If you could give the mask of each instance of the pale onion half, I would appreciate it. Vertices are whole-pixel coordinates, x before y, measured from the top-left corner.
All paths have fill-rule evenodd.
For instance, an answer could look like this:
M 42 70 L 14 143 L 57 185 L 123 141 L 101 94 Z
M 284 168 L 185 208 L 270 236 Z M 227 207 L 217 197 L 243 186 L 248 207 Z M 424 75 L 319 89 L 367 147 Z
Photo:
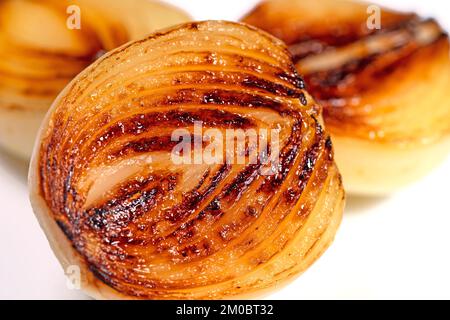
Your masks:
M 374 28 L 377 7 L 361 2 L 337 0 L 285 0 L 275 1 L 269 0 L 261 3 L 242 20 L 275 35 L 287 43 L 300 74 L 304 77 L 308 90 L 323 107 L 325 124 L 331 135 L 336 149 L 336 160 L 345 182 L 345 188 L 349 193 L 369 195 L 388 194 L 417 180 L 429 172 L 449 155 L 450 147 L 450 62 L 448 37 L 434 19 L 423 19 L 412 13 L 403 13 L 381 8 L 380 15 L 380 28 Z
M 56 100 L 42 126 L 31 163 L 29 181 L 33 209 L 57 257 L 65 269 L 72 265 L 79 266 L 82 272 L 82 288 L 94 298 L 155 299 L 215 299 L 257 296 L 280 287 L 307 269 L 332 242 L 341 219 L 344 203 L 344 193 L 340 176 L 333 159 L 332 143 L 321 123 L 321 110 L 307 93 L 284 44 L 268 34 L 248 25 L 218 21 L 207 21 L 180 25 L 123 46 L 105 55 L 75 78 Z M 262 175 L 262 163 L 175 164 L 170 160 L 174 144 L 171 140 L 173 130 L 183 128 L 195 135 L 193 124 L 199 121 L 207 128 L 224 132 L 229 129 L 278 129 L 280 140 L 280 161 L 273 175 Z
M 29 159 L 39 126 L 51 104 L 61 90 L 80 72 L 104 53 L 125 43 L 142 37 L 158 29 L 190 20 L 188 16 L 178 9 L 156 1 L 138 0 L 40 0 L 1 0 L 0 5 L 0 147 L 24 159 Z

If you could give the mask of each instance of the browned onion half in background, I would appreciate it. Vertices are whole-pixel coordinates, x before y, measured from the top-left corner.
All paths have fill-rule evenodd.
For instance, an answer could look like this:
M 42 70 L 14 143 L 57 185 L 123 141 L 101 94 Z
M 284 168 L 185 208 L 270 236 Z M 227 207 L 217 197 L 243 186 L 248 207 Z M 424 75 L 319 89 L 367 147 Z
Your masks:
M 80 72 L 95 60 L 99 55 L 131 40 L 140 38 L 158 29 L 190 20 L 184 12 L 156 1 L 138 0 L 39 0 L 1 0 L 0 5 L 0 146 L 25 159 L 29 159 L 39 126 L 45 114 L 58 93 Z M 73 8 L 78 5 L 81 29 L 76 29 L 77 20 L 74 15 L 78 13 Z
M 62 266 L 78 265 L 82 269 L 84 291 L 96 298 L 188 299 L 212 299 L 253 296 L 275 288 L 304 271 L 320 256 L 333 239 L 343 211 L 344 194 L 339 173 L 334 162 L 331 141 L 321 125 L 321 111 L 305 90 L 284 44 L 268 34 L 250 26 L 230 22 L 209 21 L 181 25 L 156 33 L 142 40 L 130 43 L 105 55 L 79 75 L 56 100 L 43 125 L 36 145 L 30 170 L 30 186 L 32 206 Z M 172 130 L 184 128 L 192 135 L 195 121 L 201 121 L 205 129 L 216 129 L 223 133 L 229 129 L 273 129 L 279 132 L 280 160 L 274 175 L 261 175 L 262 162 L 237 164 L 232 161 L 214 164 L 174 164 L 170 159 L 175 142 L 171 138 Z
M 367 21 L 373 11 L 368 10 L 368 3 L 337 0 L 282 0 L 263 2 L 241 20 L 269 32 L 287 42 L 298 70 L 305 80 L 308 90 L 323 107 L 325 124 L 331 135 L 336 149 L 336 161 L 344 179 L 346 190 L 351 193 L 368 194 L 386 194 L 414 181 L 427 173 L 448 155 L 450 148 L 450 66 L 448 37 L 434 20 L 424 20 L 416 15 L 381 9 L 381 29 L 368 28 Z

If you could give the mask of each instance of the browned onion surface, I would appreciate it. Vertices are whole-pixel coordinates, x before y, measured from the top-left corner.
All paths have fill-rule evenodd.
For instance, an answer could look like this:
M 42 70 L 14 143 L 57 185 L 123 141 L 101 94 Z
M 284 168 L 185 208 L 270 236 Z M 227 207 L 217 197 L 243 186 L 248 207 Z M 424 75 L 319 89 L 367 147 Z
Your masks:
M 267 31 L 285 41 L 288 45 L 298 71 L 304 79 L 308 90 L 323 108 L 324 122 L 332 137 L 336 150 L 336 160 L 345 181 L 347 192 L 369 195 L 390 193 L 421 178 L 446 158 L 450 147 L 450 61 L 448 36 L 434 19 L 422 19 L 417 14 L 398 12 L 380 7 L 380 28 L 374 26 L 376 15 L 368 3 L 343 0 L 281 0 L 277 1 L 268 0 L 262 2 L 241 20 Z
M 62 263 L 74 263 L 74 259 L 55 244 L 57 239 L 63 239 L 71 245 L 87 279 L 86 289 L 97 297 L 116 297 L 161 299 L 224 298 L 264 292 L 302 272 L 323 252 L 333 239 L 341 217 L 344 195 L 339 174 L 334 163 L 331 140 L 321 125 L 320 109 L 306 91 L 284 44 L 271 36 L 247 25 L 228 22 L 208 21 L 177 26 L 123 46 L 101 58 L 73 81 L 55 103 L 41 132 L 40 143 L 35 151 L 30 178 L 33 207 Z M 170 153 L 176 143 L 171 141 L 171 133 L 178 128 L 187 129 L 194 138 L 194 124 L 200 121 L 205 129 L 216 129 L 223 133 L 230 129 L 278 129 L 280 140 L 280 161 L 274 175 L 261 175 L 263 163 L 173 164 Z M 113 294 L 104 292 L 105 286 L 112 289 Z

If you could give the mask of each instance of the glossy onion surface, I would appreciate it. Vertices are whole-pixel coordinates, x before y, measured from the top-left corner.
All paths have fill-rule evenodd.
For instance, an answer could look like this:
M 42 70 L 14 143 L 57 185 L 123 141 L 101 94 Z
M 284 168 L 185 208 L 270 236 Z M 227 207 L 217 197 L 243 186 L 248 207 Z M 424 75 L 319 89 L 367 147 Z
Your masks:
M 276 35 L 288 44 L 298 70 L 305 80 L 308 90 L 324 108 L 324 121 L 332 136 L 336 149 L 336 159 L 345 181 L 347 190 L 356 193 L 376 194 L 389 192 L 417 179 L 430 170 L 446 156 L 450 148 L 450 66 L 448 37 L 433 19 L 425 20 L 414 14 L 402 13 L 384 9 L 380 11 L 379 29 L 376 25 L 376 8 L 365 3 L 337 0 L 320 0 L 316 1 L 300 0 L 286 1 L 264 1 L 242 20 Z
M 31 197 L 34 210 L 62 266 L 79 265 L 83 272 L 83 289 L 96 298 L 192 299 L 246 297 L 272 289 L 305 270 L 330 245 L 340 221 L 344 203 L 344 195 L 339 174 L 333 160 L 332 143 L 321 125 L 320 109 L 306 91 L 284 44 L 266 33 L 246 25 L 228 22 L 210 21 L 181 25 L 152 35 L 114 50 L 101 58 L 78 76 L 55 102 L 44 124 L 34 153 L 30 174 Z M 174 164 L 171 158 L 174 146 L 171 135 L 175 129 L 184 128 L 196 139 L 194 128 L 195 122 L 201 122 L 204 128 L 224 132 L 229 129 L 278 130 L 280 150 L 279 161 L 272 176 L 261 174 L 262 163 Z M 208 139 L 200 137 L 200 142 L 208 146 Z
M 0 146 L 25 159 L 29 158 L 39 125 L 51 104 L 61 90 L 80 72 L 105 52 L 117 47 L 131 40 L 140 38 L 160 28 L 187 21 L 188 17 L 177 9 L 156 2 L 143 0 L 39 0 L 1 0 L 0 5 Z

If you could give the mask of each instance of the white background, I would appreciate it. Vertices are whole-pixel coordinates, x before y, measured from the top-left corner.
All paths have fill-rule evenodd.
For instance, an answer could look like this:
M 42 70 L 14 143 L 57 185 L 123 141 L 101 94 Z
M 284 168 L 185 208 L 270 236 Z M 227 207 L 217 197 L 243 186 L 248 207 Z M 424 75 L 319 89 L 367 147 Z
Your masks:
M 332 246 L 305 274 L 289 285 L 267 297 L 274 299 L 320 299 L 349 298 L 353 299 L 438 298 L 450 299 L 450 195 L 448 183 L 450 176 L 450 159 L 420 182 L 389 197 L 379 198 L 349 198 L 342 225 Z M 64 274 L 48 245 L 45 237 L 33 215 L 28 199 L 26 181 L 27 165 L 0 152 L 0 299 L 82 299 L 87 298 L 82 292 L 67 289 Z M 214 19 L 237 20 L 258 1 L 249 0 L 170 0 L 170 2 L 183 8 L 197 20 Z M 441 0 L 408 0 L 398 1 L 377 1 L 392 7 L 417 10 L 421 15 L 436 17 L 450 31 L 450 2 Z

